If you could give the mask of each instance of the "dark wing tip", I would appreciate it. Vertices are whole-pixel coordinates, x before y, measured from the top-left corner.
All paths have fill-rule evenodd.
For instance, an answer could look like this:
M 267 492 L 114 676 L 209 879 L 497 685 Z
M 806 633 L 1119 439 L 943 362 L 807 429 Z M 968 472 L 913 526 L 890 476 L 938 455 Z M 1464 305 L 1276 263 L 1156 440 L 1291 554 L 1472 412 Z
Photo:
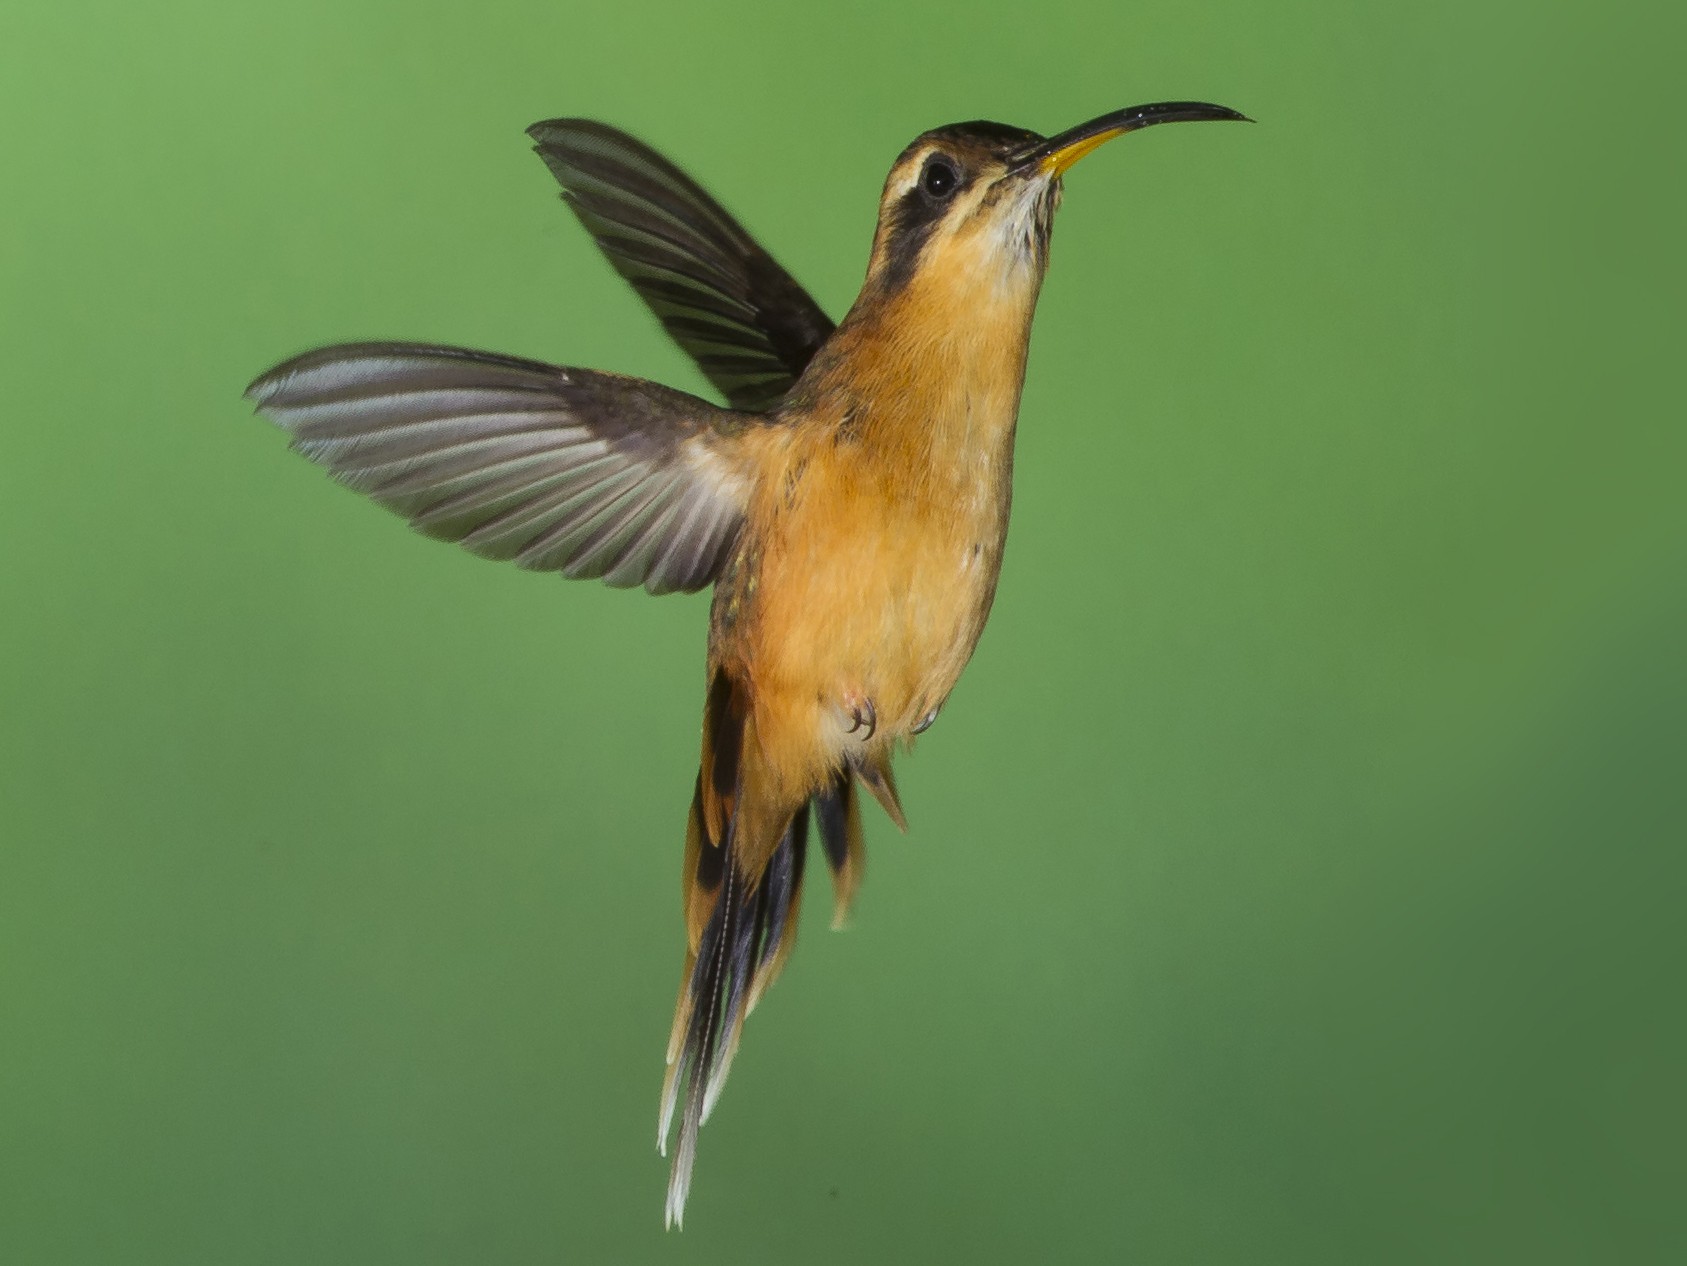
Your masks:
M 536 122 L 525 129 L 526 135 L 537 139 L 549 130 L 570 128 L 583 124 L 590 124 L 594 121 L 582 118 L 570 117 L 560 117 Z
M 363 345 L 349 345 L 345 347 L 329 347 L 319 348 L 296 355 L 276 364 L 253 379 L 242 395 L 260 410 L 284 394 L 289 383 L 300 370 L 316 366 L 335 358 L 330 354 L 353 350 L 361 350 Z
M 392 344 L 348 344 L 320 347 L 298 354 L 276 364 L 252 380 L 243 393 L 244 398 L 253 403 L 255 408 L 261 411 L 284 395 L 290 382 L 299 371 L 315 367 L 338 360 L 349 359 L 355 355 L 390 348 Z
M 536 122 L 525 129 L 525 134 L 538 145 L 557 142 L 569 136 L 584 133 L 617 136 L 624 134 L 601 121 L 580 117 L 563 117 Z
M 243 398 L 252 403 L 255 409 L 260 410 L 282 392 L 288 379 L 297 367 L 310 353 L 292 357 L 273 366 L 254 378 L 244 389 Z

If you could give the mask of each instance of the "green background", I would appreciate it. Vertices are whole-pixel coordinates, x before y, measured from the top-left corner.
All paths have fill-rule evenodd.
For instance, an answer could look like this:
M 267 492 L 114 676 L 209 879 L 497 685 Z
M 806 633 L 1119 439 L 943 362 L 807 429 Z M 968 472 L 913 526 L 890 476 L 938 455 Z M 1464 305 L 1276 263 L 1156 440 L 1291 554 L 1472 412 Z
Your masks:
M 1619 6 L 1258 4 L 428 4 L 319 0 L 268 6 L 7 4 L 0 28 L 0 1252 L 13 1263 L 1679 1261 L 1681 899 L 1684 576 L 1679 35 Z M 901 770 L 911 836 L 871 812 L 869 877 L 849 933 L 829 935 L 816 888 L 792 968 L 758 1013 L 703 1149 L 685 1232 L 663 1234 L 655 1100 L 681 949 L 676 877 L 700 711 L 705 598 L 661 600 L 519 573 L 421 539 L 306 466 L 239 399 L 253 374 L 306 346 L 367 336 L 444 340 L 703 386 L 566 214 L 521 128 L 561 113 L 601 116 L 646 137 L 700 175 L 838 315 L 859 284 L 883 170 L 916 132 L 980 115 L 1050 132 L 1115 106 L 1189 96 L 1243 108 L 1259 125 L 1163 128 L 1107 147 L 1070 176 L 1024 393 L 1013 535 L 993 623 L 942 721 Z

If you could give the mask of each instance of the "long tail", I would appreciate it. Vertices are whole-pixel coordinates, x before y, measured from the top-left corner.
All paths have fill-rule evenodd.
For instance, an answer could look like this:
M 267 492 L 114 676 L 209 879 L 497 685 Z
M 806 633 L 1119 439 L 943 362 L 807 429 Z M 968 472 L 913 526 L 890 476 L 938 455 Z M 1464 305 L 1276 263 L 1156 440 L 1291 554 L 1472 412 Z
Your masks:
M 849 768 L 838 771 L 829 784 L 787 817 L 771 855 L 740 834 L 750 813 L 743 813 L 743 749 L 754 737 L 745 733 L 744 701 L 722 674 L 716 676 L 706 717 L 704 753 L 688 824 L 684 883 L 689 945 L 667 1055 L 668 1066 L 662 1094 L 658 1144 L 664 1155 L 684 1088 L 678 1142 L 672 1161 L 665 1215 L 667 1226 L 681 1224 L 694 1166 L 698 1131 L 713 1110 L 737 1050 L 744 1021 L 782 969 L 794 944 L 812 810 L 835 889 L 834 927 L 841 926 L 864 871 L 865 855 L 858 800 Z M 755 852 L 766 858 L 758 867 Z

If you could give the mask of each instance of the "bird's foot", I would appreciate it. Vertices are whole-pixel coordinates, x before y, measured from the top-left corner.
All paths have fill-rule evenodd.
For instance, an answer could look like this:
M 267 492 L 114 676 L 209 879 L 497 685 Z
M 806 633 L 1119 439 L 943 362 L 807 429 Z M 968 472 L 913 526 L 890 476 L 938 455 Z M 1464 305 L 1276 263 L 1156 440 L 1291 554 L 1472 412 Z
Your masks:
M 860 741 L 865 742 L 873 737 L 877 725 L 876 708 L 871 698 L 865 696 L 847 695 L 844 701 L 844 706 L 851 721 L 845 733 L 852 734 L 863 731 Z

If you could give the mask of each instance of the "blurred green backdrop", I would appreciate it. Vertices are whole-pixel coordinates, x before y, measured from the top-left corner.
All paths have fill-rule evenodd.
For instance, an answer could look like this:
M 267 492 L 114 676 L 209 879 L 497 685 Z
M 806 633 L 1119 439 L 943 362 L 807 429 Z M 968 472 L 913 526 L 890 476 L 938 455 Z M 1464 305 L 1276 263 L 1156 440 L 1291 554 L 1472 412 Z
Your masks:
M 1666 131 L 1674 38 L 1640 15 L 1499 3 L 642 5 L 168 2 L 7 6 L 0 16 L 0 427 L 0 1255 L 13 1263 L 1666 1261 L 1679 1256 L 1679 1041 L 1684 672 L 1679 139 Z M 1117 105 L 1182 96 L 1244 108 L 1257 128 L 1164 128 L 1107 148 L 1070 178 L 1023 405 L 1014 532 L 993 625 L 942 722 L 902 770 L 912 836 L 872 816 L 870 876 L 851 932 L 829 936 L 815 907 L 791 970 L 757 1016 L 703 1152 L 686 1232 L 664 1236 L 653 1123 L 676 972 L 679 831 L 695 759 L 705 599 L 651 599 L 512 571 L 422 539 L 295 459 L 239 399 L 252 374 L 307 346 L 365 336 L 443 340 L 702 385 L 566 214 L 520 129 L 555 114 L 593 114 L 642 134 L 705 178 L 837 315 L 854 296 L 887 163 L 926 126 L 984 115 L 1049 132 Z

